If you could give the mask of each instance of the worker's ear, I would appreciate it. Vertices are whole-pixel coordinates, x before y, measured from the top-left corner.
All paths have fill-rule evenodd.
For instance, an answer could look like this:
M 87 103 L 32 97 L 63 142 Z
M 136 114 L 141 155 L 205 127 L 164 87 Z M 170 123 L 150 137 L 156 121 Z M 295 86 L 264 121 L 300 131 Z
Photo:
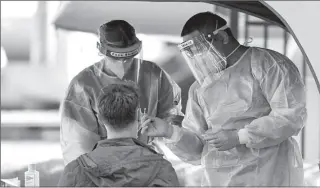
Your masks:
M 217 35 L 219 36 L 221 41 L 222 41 L 223 44 L 228 44 L 229 42 L 229 36 L 226 31 L 219 31 Z
M 96 46 L 100 53 L 104 55 L 106 54 L 106 50 L 104 48 L 101 44 L 102 43 L 97 42 L 97 46 Z
M 142 121 L 141 120 L 140 117 L 141 119 L 140 113 L 140 109 L 138 106 L 136 109 L 136 117 L 135 117 L 138 122 Z
M 105 125 L 105 120 L 103 116 L 100 116 L 102 115 L 98 113 L 97 115 L 98 119 L 100 122 L 101 123 L 104 125 Z
M 214 42 L 221 42 L 223 44 L 228 44 L 229 42 L 229 35 L 224 31 L 218 31 L 218 33 L 213 36 L 209 35 L 211 34 L 208 35 L 209 39 L 211 38 L 211 41 Z
M 100 52 L 100 48 L 101 46 L 99 42 L 96 43 L 96 47 Z

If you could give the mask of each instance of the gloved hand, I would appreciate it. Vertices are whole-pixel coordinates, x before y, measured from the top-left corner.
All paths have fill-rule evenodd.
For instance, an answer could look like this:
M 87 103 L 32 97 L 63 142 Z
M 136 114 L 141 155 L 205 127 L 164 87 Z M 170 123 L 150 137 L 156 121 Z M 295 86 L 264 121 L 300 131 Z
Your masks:
M 173 133 L 173 126 L 166 122 L 166 121 L 156 117 L 147 117 L 149 116 L 142 118 L 141 133 L 143 135 L 144 135 L 152 137 L 160 137 L 171 138 L 171 137 Z
M 209 143 L 214 145 L 218 150 L 219 151 L 224 151 L 229 150 L 235 147 L 240 144 L 237 130 L 220 130 L 219 132 L 212 134 L 208 134 L 204 136 L 204 140 L 208 141 Z

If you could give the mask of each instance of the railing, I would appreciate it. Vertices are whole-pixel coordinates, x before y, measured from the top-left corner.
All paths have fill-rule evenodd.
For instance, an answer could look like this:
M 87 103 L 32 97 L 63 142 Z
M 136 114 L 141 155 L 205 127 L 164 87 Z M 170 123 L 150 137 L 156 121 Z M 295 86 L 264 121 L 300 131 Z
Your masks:
M 59 114 L 58 110 L 51 110 L 47 111 L 41 110 L 35 111 L 37 110 L 21 110 L 7 111 L 1 110 L 1 128 L 6 127 L 40 127 L 46 128 L 49 127 L 55 127 L 59 128 L 60 122 Z

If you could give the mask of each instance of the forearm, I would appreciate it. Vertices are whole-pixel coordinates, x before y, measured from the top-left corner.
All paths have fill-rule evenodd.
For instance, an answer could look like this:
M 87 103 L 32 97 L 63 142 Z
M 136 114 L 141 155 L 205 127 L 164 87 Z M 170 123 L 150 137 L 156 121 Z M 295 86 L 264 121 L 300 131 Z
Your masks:
M 270 51 L 266 53 L 260 54 L 257 63 L 261 63 L 261 65 L 266 70 L 260 71 L 263 69 L 253 69 L 253 74 L 259 82 L 262 94 L 268 102 L 271 109 L 270 114 L 259 118 L 251 122 L 249 125 L 245 126 L 245 130 L 240 132 L 240 137 L 247 134 L 248 140 L 247 147 L 256 148 L 262 148 L 277 145 L 292 136 L 297 135 L 304 125 L 304 121 L 306 116 L 306 109 L 305 90 L 304 85 L 297 68 L 291 60 L 284 55 Z
M 90 110 L 81 106 L 76 104 L 69 101 L 65 101 L 63 105 L 61 116 L 60 135 L 60 140 L 63 157 L 66 164 L 75 159 L 82 154 L 86 153 L 91 151 L 94 145 L 100 140 L 100 136 L 93 131 L 99 126 L 94 116 Z
M 164 101 L 166 100 L 162 100 L 157 104 L 159 105 L 158 109 L 157 116 L 158 117 L 162 119 L 168 121 L 166 122 L 181 126 L 184 115 L 181 110 L 182 110 L 181 103 L 177 104 L 174 104 L 174 102 L 169 102 L 172 100 Z
M 93 148 L 95 143 L 97 143 L 97 141 L 89 141 L 89 139 L 86 143 L 80 142 L 79 143 L 72 141 L 67 141 L 61 142 L 62 153 L 65 165 L 69 164 L 69 163 L 77 158 L 83 154 L 90 152 Z
M 247 147 L 252 148 L 263 148 L 273 146 L 279 144 L 290 137 L 298 134 L 303 127 L 306 114 L 305 108 L 298 108 L 300 109 L 293 110 L 286 115 L 281 115 L 278 113 L 272 112 L 269 116 L 265 116 L 257 119 L 252 122 L 243 129 L 240 129 L 238 133 L 240 144 L 246 144 Z
M 191 163 L 196 161 L 200 161 L 204 145 L 202 139 L 195 133 L 185 128 L 173 125 L 173 133 L 171 137 L 172 138 L 166 139 L 166 144 L 172 151 L 175 154 L 183 161 Z
M 162 87 L 160 88 L 166 88 L 160 91 L 159 98 L 157 110 L 157 117 L 158 117 L 176 125 L 181 125 L 181 123 L 183 119 L 184 114 L 182 113 L 181 94 L 181 89 L 168 75 L 164 74 L 163 76 L 164 76 L 162 80 Z

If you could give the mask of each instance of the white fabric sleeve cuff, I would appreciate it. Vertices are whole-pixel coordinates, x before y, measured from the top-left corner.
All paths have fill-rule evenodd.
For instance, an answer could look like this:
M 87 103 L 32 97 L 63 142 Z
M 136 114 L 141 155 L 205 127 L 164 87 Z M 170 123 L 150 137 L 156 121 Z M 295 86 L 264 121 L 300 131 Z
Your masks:
M 249 141 L 249 135 L 247 130 L 245 129 L 241 129 L 238 131 L 238 135 L 240 144 L 247 144 Z
M 180 127 L 176 126 L 177 125 L 172 125 L 173 127 L 173 132 L 171 138 L 167 138 L 166 141 L 167 143 L 171 143 L 178 142 L 180 138 L 181 131 Z

